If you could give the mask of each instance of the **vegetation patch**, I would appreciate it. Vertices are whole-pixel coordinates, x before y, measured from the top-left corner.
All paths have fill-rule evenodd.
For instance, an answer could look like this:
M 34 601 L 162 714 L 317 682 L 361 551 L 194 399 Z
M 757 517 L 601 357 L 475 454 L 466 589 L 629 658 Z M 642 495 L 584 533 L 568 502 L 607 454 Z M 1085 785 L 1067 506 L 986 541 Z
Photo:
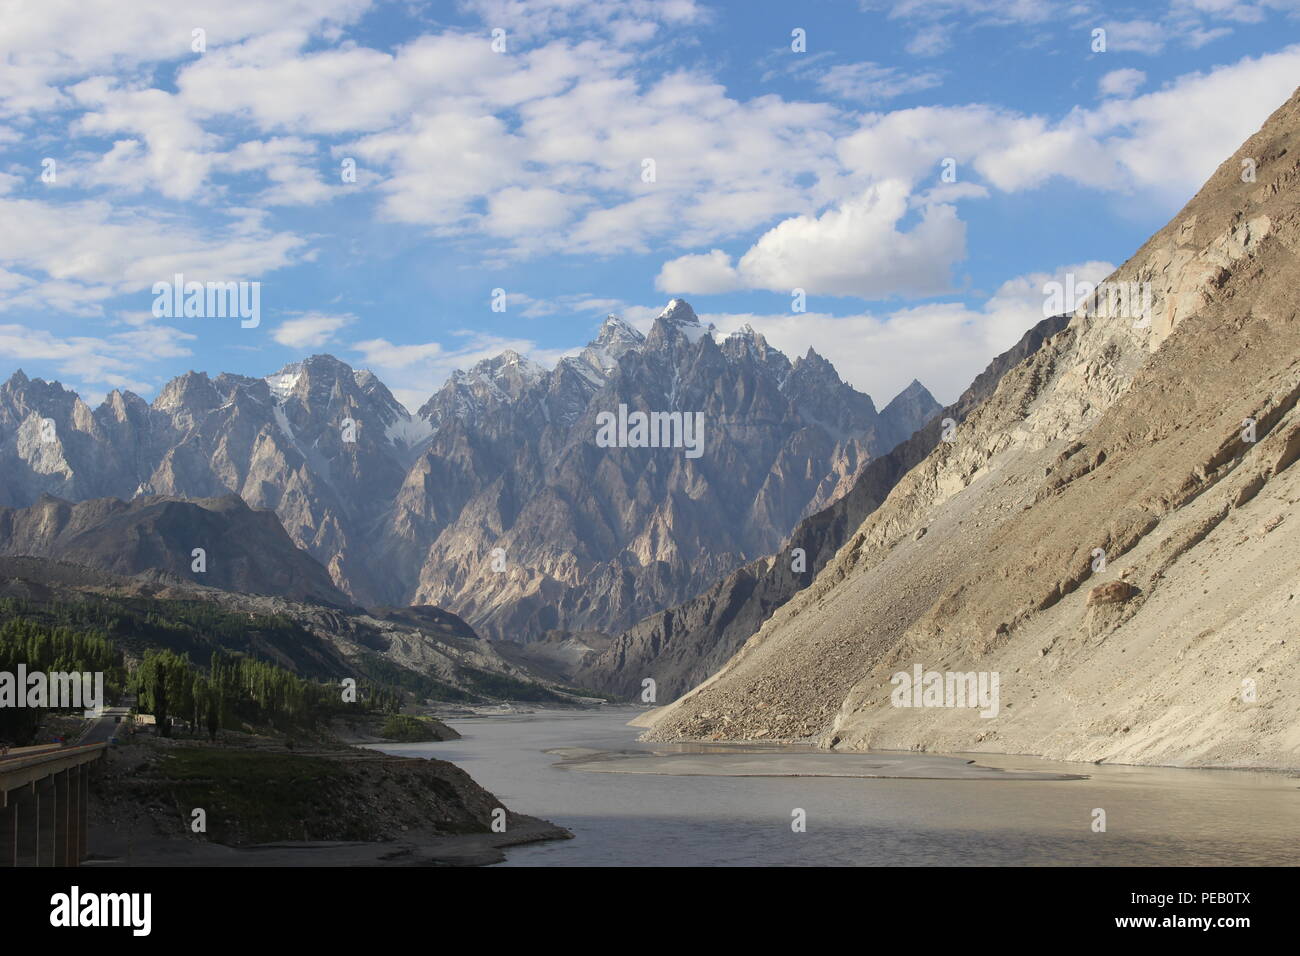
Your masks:
M 292 841 L 391 841 L 416 831 L 443 835 L 490 832 L 492 812 L 500 804 L 460 769 L 443 761 L 383 756 L 369 752 L 345 751 L 335 755 L 308 755 L 197 744 L 171 745 L 146 769 L 118 782 L 123 796 L 138 805 L 165 808 L 156 818 L 165 834 L 191 836 L 233 846 Z M 206 833 L 194 834 L 190 827 L 195 808 L 205 810 Z
M 444 739 L 437 727 L 431 720 L 416 716 L 400 715 L 389 715 L 380 731 L 380 736 L 392 740 L 403 742 L 414 742 L 437 741 Z

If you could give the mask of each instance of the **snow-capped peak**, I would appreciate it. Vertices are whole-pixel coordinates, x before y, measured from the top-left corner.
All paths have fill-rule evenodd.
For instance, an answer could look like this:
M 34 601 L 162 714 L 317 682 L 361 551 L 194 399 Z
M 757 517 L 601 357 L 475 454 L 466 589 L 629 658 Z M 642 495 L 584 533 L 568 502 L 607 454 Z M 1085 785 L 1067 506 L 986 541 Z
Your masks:
M 644 335 L 615 313 L 609 313 L 602 324 L 597 337 L 592 344 L 602 346 L 618 343 L 636 344 L 644 341 Z
M 672 298 L 664 309 L 655 320 L 680 326 L 690 326 L 699 327 L 700 323 L 698 317 L 691 306 L 684 299 Z

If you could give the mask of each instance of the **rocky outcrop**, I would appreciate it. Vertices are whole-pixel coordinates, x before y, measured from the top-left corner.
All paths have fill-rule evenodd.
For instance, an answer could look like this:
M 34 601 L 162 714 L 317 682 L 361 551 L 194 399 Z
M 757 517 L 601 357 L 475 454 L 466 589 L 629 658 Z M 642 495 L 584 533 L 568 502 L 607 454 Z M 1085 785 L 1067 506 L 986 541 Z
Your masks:
M 1228 766 L 1300 767 L 1294 715 L 1300 707 L 1293 632 L 1300 618 L 1294 591 L 1300 551 L 1282 536 L 1260 530 L 1300 499 L 1300 477 L 1291 466 L 1300 454 L 1300 269 L 1300 214 L 1293 157 L 1300 151 L 1300 96 L 1294 96 L 1216 173 L 1182 211 L 1111 277 L 1112 282 L 1150 283 L 1152 308 L 1143 318 L 1092 305 L 1000 382 L 954 433 L 904 476 L 806 589 L 784 605 L 719 673 L 655 717 L 652 737 L 796 737 L 831 747 L 1019 751 L 1064 759 Z M 892 673 L 926 670 L 1001 674 L 1001 707 L 995 719 L 963 707 L 898 707 L 891 700 Z M 1087 605 L 1090 589 L 1117 579 L 1133 587 L 1127 602 Z M 1257 182 L 1242 182 L 1244 159 L 1255 161 Z

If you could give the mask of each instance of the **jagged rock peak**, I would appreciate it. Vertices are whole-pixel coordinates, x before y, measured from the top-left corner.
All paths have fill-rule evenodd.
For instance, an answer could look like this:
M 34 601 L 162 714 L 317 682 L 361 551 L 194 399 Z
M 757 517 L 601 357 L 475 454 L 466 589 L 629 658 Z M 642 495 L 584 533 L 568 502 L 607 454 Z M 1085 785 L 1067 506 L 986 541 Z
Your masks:
M 645 340 L 645 336 L 620 316 L 611 312 L 606 317 L 601 326 L 597 336 L 588 346 L 592 347 L 609 348 L 613 346 L 630 346 L 638 344 Z
M 308 366 L 342 366 L 351 369 L 351 366 L 329 353 L 317 353 L 310 356 L 304 360 L 304 364 Z
M 101 408 L 109 409 L 120 416 L 125 414 L 130 408 L 147 409 L 148 403 L 142 398 L 130 390 L 113 389 L 105 397 L 101 404 Z
M 350 365 L 330 354 L 314 354 L 304 359 L 287 364 L 271 376 L 267 376 L 266 380 L 272 387 L 272 392 L 276 391 L 276 383 L 283 385 L 291 380 L 295 383 L 302 374 L 306 373 L 309 377 L 326 376 L 337 378 L 352 377 L 356 374 Z
M 711 322 L 707 327 L 701 325 L 699 318 L 692 308 L 685 300 L 675 298 L 670 300 L 664 310 L 655 318 L 650 334 L 646 339 L 653 349 L 679 336 L 694 344 L 706 336 L 714 339 L 715 345 L 719 332 Z
M 495 377 L 514 369 L 531 378 L 540 376 L 545 373 L 545 368 L 513 349 L 507 348 L 496 356 L 482 360 L 474 365 L 470 371 L 470 376 L 490 376 Z
M 929 395 L 928 390 L 918 379 L 914 378 L 909 385 L 899 392 L 896 398 L 908 396 Z
M 810 346 L 804 356 L 798 357 L 793 364 L 793 368 L 804 375 L 813 374 L 826 374 L 833 375 L 838 382 L 840 380 L 840 376 L 832 363 Z
M 909 434 L 919 428 L 932 415 L 941 408 L 939 403 L 919 380 L 913 379 L 911 383 L 896 395 L 882 410 L 882 415 L 891 420 L 901 417 L 903 421 L 900 431 Z
M 677 325 L 700 326 L 700 321 L 694 310 L 684 299 L 672 298 L 664 309 L 656 318 L 655 322 L 663 322 Z
M 296 364 L 299 370 L 307 375 L 310 380 L 319 381 L 355 381 L 355 372 L 349 364 L 329 354 L 315 354 Z
M 628 351 L 639 348 L 647 339 L 644 335 L 624 320 L 621 316 L 611 313 L 606 318 L 602 324 L 596 338 L 587 344 L 575 361 L 589 367 L 602 377 L 608 373 Z
M 206 372 L 199 372 L 191 370 L 169 381 L 163 388 L 154 402 L 154 408 L 163 409 L 190 404 L 197 400 L 207 405 L 219 400 L 219 396 Z

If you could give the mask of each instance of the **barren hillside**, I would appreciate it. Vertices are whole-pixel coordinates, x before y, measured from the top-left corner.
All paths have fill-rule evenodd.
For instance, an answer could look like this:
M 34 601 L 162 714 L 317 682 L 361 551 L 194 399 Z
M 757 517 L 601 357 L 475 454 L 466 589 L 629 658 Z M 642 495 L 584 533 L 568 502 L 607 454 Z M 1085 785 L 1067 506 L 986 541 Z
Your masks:
M 1154 304 L 1149 325 L 1101 309 L 1079 310 L 1068 327 L 1008 375 L 947 441 L 905 476 L 806 590 L 780 609 L 719 673 L 655 718 L 651 737 L 810 738 L 824 746 L 1036 753 L 1062 759 L 1221 766 L 1300 767 L 1300 673 L 1296 669 L 1300 546 L 1288 531 L 1300 496 L 1300 475 L 1291 466 L 1300 454 L 1300 263 L 1300 97 L 1294 96 L 1215 173 L 1193 200 L 1110 278 L 1114 282 L 1150 282 Z M 1001 712 L 993 719 L 967 708 L 891 707 L 891 675 L 920 663 L 926 670 L 998 672 L 1001 682 Z M 1125 599 L 1088 605 L 1096 586 L 1119 581 L 1106 595 Z M 1247 158 L 1258 167 L 1254 182 L 1241 175 Z M 1105 550 L 1106 565 L 1094 571 L 1095 549 Z M 1254 442 L 1242 423 L 1254 419 Z

